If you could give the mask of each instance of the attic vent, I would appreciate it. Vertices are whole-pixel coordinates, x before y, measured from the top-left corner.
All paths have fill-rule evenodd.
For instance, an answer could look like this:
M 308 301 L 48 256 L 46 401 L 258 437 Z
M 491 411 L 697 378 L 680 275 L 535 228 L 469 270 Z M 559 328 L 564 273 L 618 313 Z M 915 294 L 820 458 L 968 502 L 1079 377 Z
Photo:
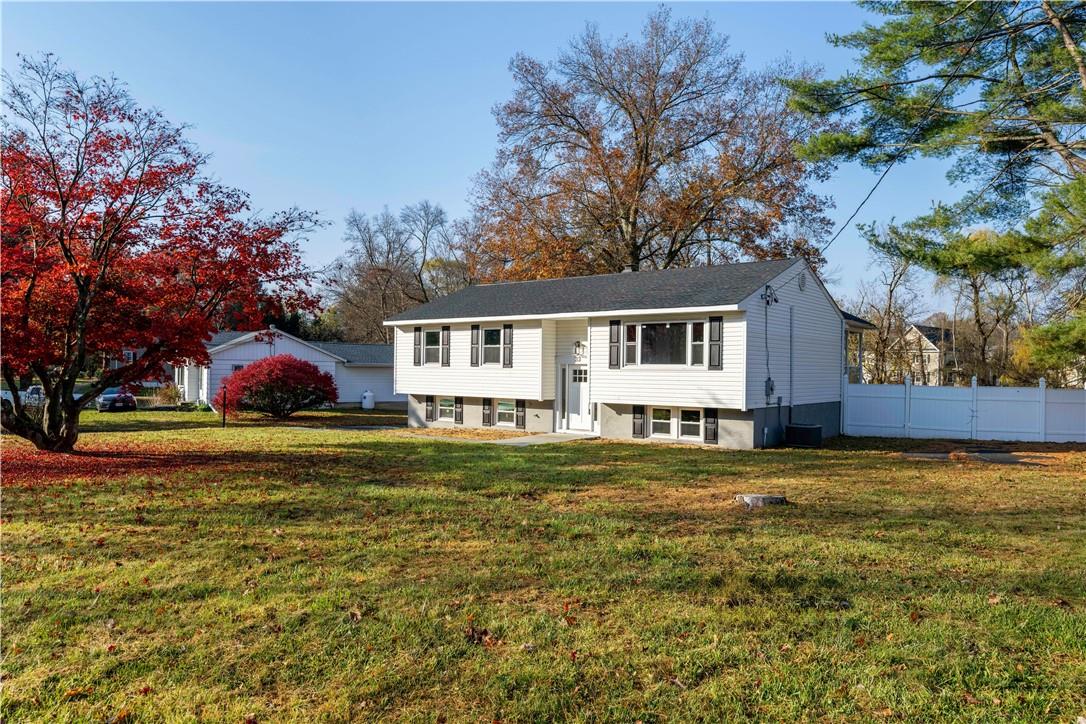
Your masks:
M 798 278 L 798 286 L 801 291 L 805 290 L 807 282 L 806 272 L 801 272 Z

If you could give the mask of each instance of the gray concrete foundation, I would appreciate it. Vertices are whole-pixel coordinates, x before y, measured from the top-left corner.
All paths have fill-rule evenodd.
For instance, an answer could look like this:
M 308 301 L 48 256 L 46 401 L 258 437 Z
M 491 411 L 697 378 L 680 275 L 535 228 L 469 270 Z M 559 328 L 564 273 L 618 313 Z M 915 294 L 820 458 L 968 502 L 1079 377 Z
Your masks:
M 458 428 L 483 428 L 482 417 L 482 398 L 474 397 L 463 397 L 463 424 L 457 424 L 453 420 L 443 419 L 426 422 L 425 417 L 425 405 L 426 395 L 408 395 L 408 423 L 409 427 Z M 553 431 L 553 401 L 547 400 L 543 401 L 525 400 L 525 431 L 535 433 L 547 433 Z M 502 425 L 493 425 L 499 429 L 517 429 L 512 426 Z M 435 395 L 435 406 L 437 399 L 442 396 Z M 497 398 L 492 399 L 496 407 Z M 496 418 L 496 408 L 494 413 Z

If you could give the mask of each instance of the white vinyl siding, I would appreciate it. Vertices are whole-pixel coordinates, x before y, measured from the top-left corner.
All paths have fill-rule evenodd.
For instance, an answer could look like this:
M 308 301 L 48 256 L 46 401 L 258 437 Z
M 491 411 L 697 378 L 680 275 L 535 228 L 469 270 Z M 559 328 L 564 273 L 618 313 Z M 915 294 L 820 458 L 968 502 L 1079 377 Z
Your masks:
M 328 354 L 289 338 L 279 336 L 262 340 L 253 339 L 226 347 L 214 354 L 207 372 L 202 396 L 204 400 L 214 399 L 221 386 L 222 379 L 234 372 L 236 367 L 243 367 L 266 357 L 286 354 L 313 363 L 319 369 L 336 377 L 337 360 Z M 340 390 L 341 399 L 347 399 Z
M 776 405 L 776 398 L 780 395 L 783 406 L 839 401 L 843 368 L 843 321 L 833 301 L 804 263 L 798 262 L 770 282 L 779 301 L 768 307 L 768 370 L 767 374 L 766 304 L 760 299 L 764 286 L 741 303 L 740 307 L 746 311 L 747 327 L 747 408 L 766 407 L 765 382 L 767 375 L 773 377 L 775 390 L 769 404 Z M 799 290 L 799 276 L 801 272 L 807 276 L 805 290 Z M 790 309 L 792 314 L 791 331 L 793 338 L 791 353 L 789 349 Z M 791 358 L 791 377 L 795 390 L 789 390 Z
M 590 319 L 589 331 L 591 350 L 591 401 L 597 403 L 660 405 L 695 408 L 711 407 L 741 409 L 743 405 L 745 352 L 745 326 L 742 312 L 722 312 L 722 370 L 709 370 L 707 365 L 625 365 L 617 369 L 608 367 L 609 319 L 620 319 L 623 325 L 671 321 L 682 322 L 705 321 L 713 313 L 706 313 L 704 318 L 685 314 L 642 316 L 618 314 Z M 626 336 L 624 328 L 620 338 L 624 349 Z M 709 329 L 706 324 L 705 335 L 707 340 Z M 707 341 L 704 359 L 708 357 Z
M 476 367 L 471 367 L 471 323 L 450 324 L 450 365 L 426 364 L 419 366 L 413 365 L 414 325 L 396 327 L 394 336 L 396 375 L 396 390 L 397 394 L 437 395 L 542 400 L 542 394 L 542 327 L 539 320 L 513 323 L 512 368 L 507 368 L 499 364 L 481 364 Z M 502 326 L 480 320 L 480 335 L 486 329 Z M 426 331 L 440 330 L 442 323 L 438 322 L 431 325 L 419 325 Z
M 209 367 L 186 367 L 182 376 L 185 386 L 186 401 L 208 401 L 214 398 L 221 386 L 222 379 L 238 369 L 265 357 L 286 354 L 311 362 L 321 370 L 332 375 L 336 383 L 339 403 L 348 405 L 361 403 L 364 392 L 368 390 L 373 393 L 375 402 L 403 401 L 405 397 L 394 392 L 393 367 L 377 367 L 345 365 L 329 354 L 292 339 L 280 336 L 270 340 L 250 340 L 226 347 L 214 353 Z

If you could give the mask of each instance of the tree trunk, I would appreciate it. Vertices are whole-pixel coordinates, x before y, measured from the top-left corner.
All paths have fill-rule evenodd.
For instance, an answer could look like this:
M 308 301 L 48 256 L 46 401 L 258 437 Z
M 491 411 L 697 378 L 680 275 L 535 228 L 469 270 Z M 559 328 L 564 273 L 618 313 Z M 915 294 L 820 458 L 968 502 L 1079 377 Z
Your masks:
M 39 450 L 68 453 L 73 451 L 79 436 L 79 417 L 81 410 L 79 406 L 74 404 L 61 407 L 58 415 L 43 414 L 41 420 L 36 420 L 28 414 L 24 408 L 23 414 L 17 415 L 5 405 L 0 421 L 3 430 L 29 441 Z

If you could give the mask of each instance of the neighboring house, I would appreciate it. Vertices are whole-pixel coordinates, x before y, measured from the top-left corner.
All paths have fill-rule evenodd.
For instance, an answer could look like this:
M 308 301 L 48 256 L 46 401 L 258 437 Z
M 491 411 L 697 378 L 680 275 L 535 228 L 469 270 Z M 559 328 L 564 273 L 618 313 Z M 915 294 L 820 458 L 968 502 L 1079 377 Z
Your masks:
M 860 384 L 865 382 L 864 341 L 864 331 L 877 330 L 876 326 L 869 321 L 848 312 L 842 311 L 846 327 L 846 372 L 850 383 Z
M 144 351 L 143 349 L 131 349 L 127 348 L 122 351 L 120 358 L 113 358 L 106 360 L 106 370 L 113 370 L 130 364 L 140 358 Z M 162 364 L 162 377 L 168 380 L 176 376 L 174 368 L 168 364 Z M 162 386 L 163 382 L 159 380 L 145 380 L 142 384 L 143 387 L 152 388 Z
M 912 323 L 906 331 L 902 339 L 894 344 L 903 346 L 899 356 L 907 362 L 907 368 L 900 371 L 902 376 L 909 374 L 914 384 L 936 386 L 957 384 L 954 354 L 954 339 L 952 329 L 944 327 Z
M 333 375 L 338 389 L 340 406 L 360 405 L 365 390 L 372 391 L 376 403 L 403 402 L 405 397 L 394 392 L 393 385 L 393 353 L 391 344 L 354 344 L 303 340 L 273 328 L 247 332 L 237 331 L 219 332 L 206 344 L 211 361 L 209 366 L 191 365 L 178 367 L 175 371 L 175 383 L 181 391 L 183 401 L 208 403 L 213 400 L 226 376 L 259 359 L 280 354 L 288 354 L 313 363 L 320 369 Z
M 751 448 L 779 442 L 785 422 L 821 423 L 825 437 L 838 434 L 847 323 L 837 305 L 803 259 L 792 259 L 473 286 L 390 318 L 384 324 L 394 327 L 396 393 L 407 394 L 410 426 L 498 426 L 539 432 L 584 431 L 610 438 L 646 438 L 704 443 L 734 448 Z

